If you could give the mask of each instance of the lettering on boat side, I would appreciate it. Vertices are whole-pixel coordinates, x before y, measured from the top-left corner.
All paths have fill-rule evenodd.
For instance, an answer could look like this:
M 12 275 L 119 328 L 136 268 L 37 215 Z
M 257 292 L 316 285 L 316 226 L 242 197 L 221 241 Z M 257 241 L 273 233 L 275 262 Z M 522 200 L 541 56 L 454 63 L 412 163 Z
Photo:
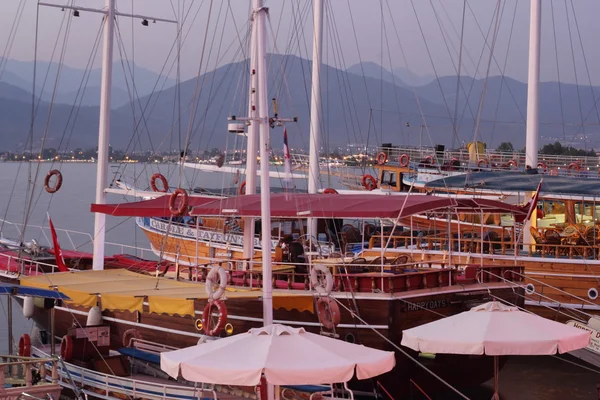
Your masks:
M 446 300 L 434 300 L 430 301 L 415 302 L 406 304 L 405 312 L 424 310 L 424 309 L 429 310 L 437 309 L 447 307 L 448 303 Z
M 150 219 L 149 223 L 150 227 L 156 230 L 192 239 L 197 239 L 210 242 L 213 244 L 224 244 L 235 245 L 243 247 L 244 243 L 244 239 L 243 235 L 235 234 L 226 234 L 210 231 L 198 229 L 198 230 L 172 224 L 170 227 L 168 223 L 155 219 Z M 254 248 L 261 248 L 261 242 L 259 238 L 254 238 Z M 278 244 L 278 240 L 272 240 L 272 249 Z
M 591 336 L 589 345 L 585 348 L 593 352 L 600 354 L 600 331 L 592 328 L 587 325 L 573 320 L 570 320 L 566 322 L 567 325 L 590 332 L 591 332 Z

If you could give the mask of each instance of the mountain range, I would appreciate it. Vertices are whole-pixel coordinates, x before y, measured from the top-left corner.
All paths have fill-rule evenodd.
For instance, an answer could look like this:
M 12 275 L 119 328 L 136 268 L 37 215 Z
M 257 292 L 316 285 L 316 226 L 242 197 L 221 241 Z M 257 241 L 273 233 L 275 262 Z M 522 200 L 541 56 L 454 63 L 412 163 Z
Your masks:
M 321 125 L 325 136 L 323 144 L 331 147 L 351 143 L 374 145 L 385 143 L 409 145 L 425 145 L 442 144 L 452 147 L 473 140 L 476 116 L 484 86 L 486 94 L 479 126 L 479 138 L 493 147 L 510 140 L 518 149 L 524 145 L 527 84 L 505 77 L 492 77 L 486 80 L 464 77 L 448 76 L 419 85 L 404 71 L 386 71 L 375 63 L 342 70 L 325 65 L 322 74 L 322 112 Z M 113 89 L 113 107 L 111 118 L 111 144 L 114 148 L 132 151 L 149 150 L 162 151 L 179 149 L 188 141 L 192 150 L 231 146 L 237 139 L 226 132 L 227 116 L 247 114 L 248 64 L 244 61 L 225 65 L 175 86 L 173 80 L 137 66 L 133 67 L 138 96 L 129 101 L 126 74 L 115 73 Z M 63 66 L 60 82 L 61 90 L 56 91 L 53 104 L 45 93 L 48 83 L 37 108 L 34 130 L 35 144 L 46 133 L 46 147 L 90 148 L 97 144 L 99 84 L 100 70 L 91 71 L 83 102 L 77 107 L 72 104 L 85 71 Z M 269 98 L 276 98 L 279 116 L 298 116 L 298 123 L 287 125 L 291 146 L 308 148 L 311 61 L 291 55 L 269 55 Z M 594 101 L 600 94 L 600 88 L 545 82 L 540 85 L 541 99 L 541 135 L 548 141 L 573 136 L 580 131 L 581 114 L 586 118 L 586 124 L 599 124 Z M 23 149 L 31 124 L 31 81 L 33 63 L 10 60 L 0 79 L 0 150 Z M 276 128 L 272 133 L 273 148 L 280 148 L 282 132 Z M 43 70 L 56 71 L 57 65 L 43 64 L 38 66 L 38 78 Z M 452 125 L 455 105 L 458 128 L 455 133 Z M 156 81 L 160 90 L 152 91 Z M 591 134 L 591 128 L 587 127 L 586 134 Z M 429 78 L 420 77 L 422 83 Z

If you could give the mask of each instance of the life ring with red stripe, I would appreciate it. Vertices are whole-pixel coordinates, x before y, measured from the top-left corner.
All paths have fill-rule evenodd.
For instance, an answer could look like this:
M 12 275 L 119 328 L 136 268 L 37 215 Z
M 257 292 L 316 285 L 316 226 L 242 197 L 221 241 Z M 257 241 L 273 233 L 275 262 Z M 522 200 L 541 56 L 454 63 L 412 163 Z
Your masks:
M 73 357 L 73 339 L 70 335 L 66 335 L 62 337 L 62 338 L 60 346 L 60 354 L 63 360 L 67 362 L 71 360 Z
M 377 163 L 380 165 L 382 165 L 386 163 L 388 158 L 386 153 L 384 152 L 379 152 L 377 156 Z
M 136 329 L 134 328 L 126 330 L 123 334 L 122 339 L 122 343 L 123 347 L 129 347 L 133 344 L 131 343 L 132 339 L 142 339 L 143 337 L 141 333 Z
M 480 159 L 479 159 L 477 164 L 479 168 L 486 168 L 490 165 L 487 159 L 483 158 Z
M 24 334 L 20 337 L 18 347 L 18 355 L 22 357 L 30 357 L 31 355 L 31 339 L 29 335 L 28 334 Z
M 323 190 L 323 194 L 339 194 L 336 189 L 331 188 L 327 188 Z
M 202 318 L 202 328 L 205 334 L 209 336 L 216 336 L 220 334 L 223 330 L 227 322 L 227 309 L 224 302 L 220 300 L 212 300 L 207 303 L 203 311 Z M 213 326 L 211 326 L 212 322 L 211 317 L 213 311 L 218 311 L 218 316 L 217 323 Z
M 59 170 L 55 169 L 51 169 L 47 174 L 44 180 L 44 186 L 45 190 L 49 193 L 55 193 L 61 188 L 63 180 L 62 174 Z M 54 176 L 56 176 L 56 180 L 55 184 L 51 186 L 50 183 L 50 179 Z
M 176 216 L 180 216 L 186 213 L 188 205 L 188 195 L 186 191 L 181 188 L 177 188 L 171 195 L 169 201 L 169 209 L 172 214 Z M 178 201 L 178 198 L 182 198 Z
M 376 180 L 373 176 L 369 174 L 365 174 L 362 178 L 362 184 L 364 188 L 370 191 L 375 190 L 377 186 L 377 182 Z
M 402 167 L 406 167 L 409 165 L 410 157 L 406 154 L 402 154 L 399 158 L 399 165 Z
M 241 195 L 245 195 L 246 193 L 246 181 L 243 181 L 240 186 L 238 190 L 238 194 Z
M 569 164 L 567 168 L 568 171 L 573 171 L 571 170 L 579 171 L 581 168 L 579 164 L 575 162 L 573 162 Z
M 153 191 L 156 192 L 160 192 L 164 193 L 167 192 L 168 188 L 168 184 L 167 180 L 163 175 L 159 173 L 154 173 L 156 174 L 153 174 L 150 181 L 150 185 Z M 162 184 L 162 188 L 160 190 L 156 185 L 156 180 L 160 180 Z
M 317 309 L 317 313 L 319 321 L 325 329 L 331 330 L 338 326 L 341 320 L 341 316 L 339 306 L 335 300 L 328 296 L 323 296 L 318 299 L 316 303 Z
M 543 162 L 538 162 L 536 168 L 539 169 L 540 169 L 545 173 L 547 172 L 548 168 L 547 164 Z

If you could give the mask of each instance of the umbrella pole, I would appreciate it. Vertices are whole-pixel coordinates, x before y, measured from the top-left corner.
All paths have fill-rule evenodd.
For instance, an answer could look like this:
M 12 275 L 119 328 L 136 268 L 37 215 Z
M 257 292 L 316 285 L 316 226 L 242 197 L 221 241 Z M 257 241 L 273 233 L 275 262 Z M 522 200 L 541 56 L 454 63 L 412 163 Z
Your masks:
M 499 393 L 499 360 L 498 356 L 494 356 L 494 393 L 492 397 L 492 400 L 500 400 Z

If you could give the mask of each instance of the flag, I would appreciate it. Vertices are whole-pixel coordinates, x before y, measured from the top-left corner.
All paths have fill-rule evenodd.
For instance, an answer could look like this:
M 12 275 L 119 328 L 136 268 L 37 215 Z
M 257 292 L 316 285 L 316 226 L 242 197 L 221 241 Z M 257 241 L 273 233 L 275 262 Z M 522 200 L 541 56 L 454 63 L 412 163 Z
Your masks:
M 534 195 L 533 195 L 525 221 L 528 221 L 532 216 L 534 210 L 536 209 L 539 196 L 541 190 L 541 186 L 543 181 L 543 178 L 540 180 Z
M 287 133 L 287 129 L 284 128 L 283 144 L 284 164 L 284 183 L 286 188 L 291 188 L 291 158 L 289 150 L 288 140 Z
M 56 264 L 60 272 L 68 272 L 69 270 L 65 263 L 62 255 L 62 251 L 60 247 L 55 229 L 51 219 L 49 215 L 48 216 L 49 224 L 51 232 L 53 242 L 55 259 L 56 260 Z

